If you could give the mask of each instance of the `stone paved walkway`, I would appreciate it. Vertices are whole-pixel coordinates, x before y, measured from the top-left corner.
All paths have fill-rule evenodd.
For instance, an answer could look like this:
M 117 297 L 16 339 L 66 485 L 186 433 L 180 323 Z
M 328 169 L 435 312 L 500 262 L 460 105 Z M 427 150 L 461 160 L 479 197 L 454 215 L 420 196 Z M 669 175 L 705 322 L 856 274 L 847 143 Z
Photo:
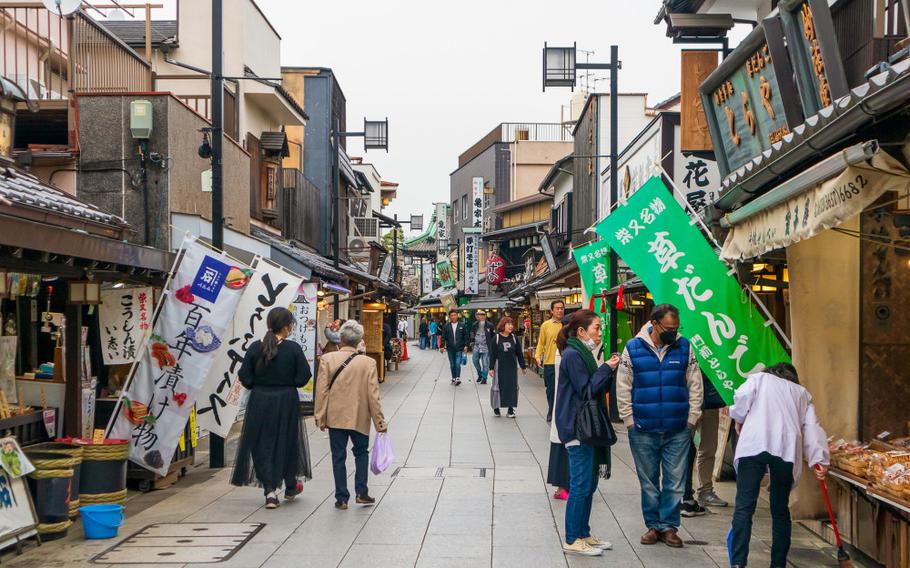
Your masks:
M 730 521 L 731 509 L 716 509 L 708 516 L 684 521 L 680 534 L 686 541 L 702 541 L 677 551 L 662 545 L 644 547 L 637 541 L 644 530 L 639 507 L 639 490 L 625 432 L 614 450 L 613 479 L 601 482 L 590 522 L 596 535 L 613 542 L 616 548 L 599 558 L 565 557 L 560 548 L 565 503 L 551 499 L 552 488 L 545 485 L 549 428 L 543 417 L 547 408 L 541 379 L 531 373 L 521 378 L 521 397 L 517 420 L 494 417 L 489 408 L 488 387 L 468 380 L 456 390 L 449 383 L 447 358 L 437 352 L 421 352 L 414 346 L 411 358 L 382 385 L 382 399 L 396 454 L 396 464 L 380 477 L 370 475 L 370 491 L 378 500 L 376 507 L 353 506 L 347 511 L 335 511 L 328 440 L 308 422 L 315 475 L 298 500 L 273 511 L 265 510 L 260 489 L 229 486 L 229 469 L 213 472 L 201 464 L 191 475 L 167 491 L 150 493 L 131 502 L 121 538 L 157 522 L 261 522 L 267 525 L 229 561 L 208 565 L 222 568 L 347 567 L 541 567 L 592 566 L 641 567 L 726 567 L 725 537 Z M 90 559 L 116 541 L 84 541 L 78 524 L 66 539 L 30 548 L 21 557 L 4 556 L 3 565 L 20 568 L 74 568 L 92 565 Z M 793 567 L 837 566 L 832 549 L 801 526 L 795 525 L 792 558 Z M 751 565 L 769 565 L 769 514 L 765 502 L 756 514 Z M 722 482 L 717 491 L 732 502 L 734 485 Z M 163 568 L 177 568 L 174 564 L 146 564 Z M 137 561 L 144 560 L 138 548 Z

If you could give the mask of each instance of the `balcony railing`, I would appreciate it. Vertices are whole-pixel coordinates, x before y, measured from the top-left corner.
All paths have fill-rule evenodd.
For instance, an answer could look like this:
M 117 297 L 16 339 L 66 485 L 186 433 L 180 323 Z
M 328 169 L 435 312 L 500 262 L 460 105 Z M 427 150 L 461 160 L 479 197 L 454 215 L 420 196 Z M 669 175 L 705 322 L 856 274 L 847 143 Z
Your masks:
M 301 171 L 295 168 L 283 168 L 283 183 L 279 193 L 277 209 L 279 225 L 285 238 L 299 241 L 318 250 L 322 250 L 322 228 L 325 222 L 319 218 L 321 209 L 319 191 L 304 175 Z
M 573 140 L 571 127 L 560 123 L 501 123 L 459 156 L 459 167 L 463 166 L 495 143 L 502 142 L 530 141 L 539 142 L 567 142 Z
M 62 17 L 43 7 L 0 2 L 0 74 L 19 86 L 30 100 L 59 100 L 69 98 L 69 93 L 137 92 L 150 91 L 152 87 L 150 64 L 134 51 L 84 13 L 77 13 L 72 19 Z

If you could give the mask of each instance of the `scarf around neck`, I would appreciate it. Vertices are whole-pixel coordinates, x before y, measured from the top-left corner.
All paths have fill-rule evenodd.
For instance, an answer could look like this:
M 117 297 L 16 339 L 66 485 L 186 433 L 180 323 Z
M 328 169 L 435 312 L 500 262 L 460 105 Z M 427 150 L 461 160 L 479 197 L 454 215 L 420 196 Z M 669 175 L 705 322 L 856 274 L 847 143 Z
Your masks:
M 593 374 L 597 369 L 597 363 L 591 351 L 576 337 L 570 337 L 567 342 L 567 346 L 574 348 L 581 356 L 588 370 L 589 374 Z

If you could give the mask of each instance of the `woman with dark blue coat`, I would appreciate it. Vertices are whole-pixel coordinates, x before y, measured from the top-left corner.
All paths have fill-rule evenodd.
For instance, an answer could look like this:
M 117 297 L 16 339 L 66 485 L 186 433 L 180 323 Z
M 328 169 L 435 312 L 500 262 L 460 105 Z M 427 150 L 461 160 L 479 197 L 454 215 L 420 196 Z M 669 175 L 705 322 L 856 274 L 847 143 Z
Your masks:
M 562 355 L 559 371 L 554 416 L 560 441 L 564 444 L 569 455 L 569 472 L 570 476 L 569 493 L 566 509 L 564 552 L 596 557 L 612 548 L 611 544 L 592 536 L 589 523 L 594 494 L 597 484 L 599 466 L 605 465 L 606 448 L 595 448 L 592 444 L 578 441 L 575 429 L 577 409 L 588 388 L 602 402 L 613 381 L 614 372 L 619 363 L 618 355 L 611 356 L 608 361 L 598 367 L 594 355 L 600 344 L 602 336 L 601 318 L 591 310 L 581 310 L 574 313 L 557 338 L 557 346 Z

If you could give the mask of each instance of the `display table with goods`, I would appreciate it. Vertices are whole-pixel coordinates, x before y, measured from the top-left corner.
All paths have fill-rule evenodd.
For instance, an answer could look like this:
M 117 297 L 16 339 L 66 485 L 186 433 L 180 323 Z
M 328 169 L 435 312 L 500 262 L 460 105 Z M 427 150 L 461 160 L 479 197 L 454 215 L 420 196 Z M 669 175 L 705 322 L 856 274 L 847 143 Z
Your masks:
M 851 544 L 888 568 L 910 566 L 910 437 L 885 440 L 878 439 L 866 444 L 855 441 L 838 440 L 829 442 L 831 457 L 830 478 L 836 482 L 831 484 L 836 490 L 835 504 L 841 530 Z

